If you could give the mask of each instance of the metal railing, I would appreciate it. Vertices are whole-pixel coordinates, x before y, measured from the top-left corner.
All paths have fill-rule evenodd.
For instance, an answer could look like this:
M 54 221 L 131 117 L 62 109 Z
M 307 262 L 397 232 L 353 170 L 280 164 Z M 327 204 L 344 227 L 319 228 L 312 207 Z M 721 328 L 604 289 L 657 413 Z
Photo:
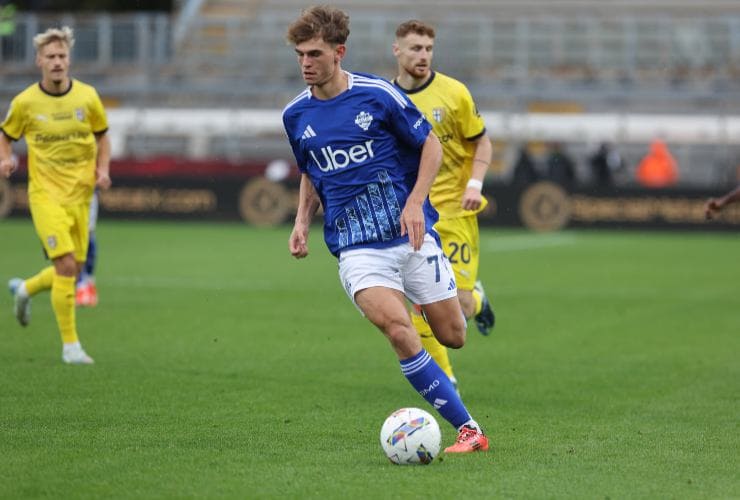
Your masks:
M 88 14 L 41 15 L 31 14 L 20 14 L 15 21 L 14 33 L 0 37 L 0 83 L 20 77 L 25 78 L 37 78 L 37 69 L 34 64 L 35 56 L 33 37 L 47 28 L 66 25 L 74 29 L 76 42 L 73 51 L 74 69 L 104 80 L 110 76 L 126 73 L 133 77 L 154 76 L 158 69 L 172 60 L 171 41 L 171 21 L 169 16 L 163 13 L 115 14 L 100 13 L 92 15 Z
M 667 110 L 688 99 L 692 103 L 715 104 L 718 109 L 740 105 L 740 15 L 690 18 L 649 15 L 637 17 L 556 16 L 499 18 L 452 13 L 437 22 L 435 67 L 468 83 L 481 104 L 496 108 L 513 99 L 518 101 L 554 99 L 580 101 L 595 105 L 608 98 L 626 104 L 642 96 L 645 102 L 667 101 Z M 49 26 L 66 24 L 75 28 L 77 40 L 73 55 L 75 74 L 91 81 L 103 93 L 113 93 L 135 105 L 168 98 L 182 102 L 195 95 L 205 105 L 236 100 L 247 105 L 263 102 L 271 107 L 302 87 L 293 52 L 284 41 L 285 29 L 295 14 L 265 9 L 251 16 L 223 18 L 191 18 L 188 31 L 177 35 L 182 43 L 175 50 L 172 18 L 163 14 L 112 14 L 52 16 L 28 13 L 17 15 L 15 33 L 0 37 L 0 85 L 4 92 L 15 92 L 37 76 L 32 37 Z M 354 17 L 345 68 L 391 76 L 396 72 L 390 48 L 398 19 L 377 13 Z

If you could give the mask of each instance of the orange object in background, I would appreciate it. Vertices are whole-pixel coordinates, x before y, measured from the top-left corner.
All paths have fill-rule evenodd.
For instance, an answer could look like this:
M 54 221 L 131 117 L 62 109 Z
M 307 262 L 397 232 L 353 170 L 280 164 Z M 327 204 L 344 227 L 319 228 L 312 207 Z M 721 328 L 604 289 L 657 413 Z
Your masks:
M 664 142 L 658 139 L 652 142 L 649 153 L 642 160 L 639 165 L 636 173 L 638 182 L 645 187 L 656 188 L 668 187 L 676 183 L 678 178 L 677 163 Z

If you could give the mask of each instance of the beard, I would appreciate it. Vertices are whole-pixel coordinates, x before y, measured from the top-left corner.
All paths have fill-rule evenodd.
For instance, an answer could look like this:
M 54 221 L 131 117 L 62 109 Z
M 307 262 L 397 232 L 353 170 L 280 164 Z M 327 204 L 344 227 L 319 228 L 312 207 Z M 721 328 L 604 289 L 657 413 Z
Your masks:
M 414 78 L 419 79 L 426 77 L 429 73 L 429 66 L 421 67 L 415 65 L 407 68 L 407 72 Z

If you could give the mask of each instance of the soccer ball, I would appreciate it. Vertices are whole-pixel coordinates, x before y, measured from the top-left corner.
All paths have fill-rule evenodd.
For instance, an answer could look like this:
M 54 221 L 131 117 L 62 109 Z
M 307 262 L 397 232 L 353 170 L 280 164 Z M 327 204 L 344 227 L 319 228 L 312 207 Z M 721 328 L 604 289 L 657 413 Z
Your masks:
M 416 465 L 421 464 L 425 465 L 431 463 L 440 451 L 441 435 L 440 429 L 434 417 L 427 412 L 417 408 L 402 408 L 392 413 L 383 423 L 380 434 L 381 447 L 390 461 L 396 464 L 403 465 L 409 464 Z

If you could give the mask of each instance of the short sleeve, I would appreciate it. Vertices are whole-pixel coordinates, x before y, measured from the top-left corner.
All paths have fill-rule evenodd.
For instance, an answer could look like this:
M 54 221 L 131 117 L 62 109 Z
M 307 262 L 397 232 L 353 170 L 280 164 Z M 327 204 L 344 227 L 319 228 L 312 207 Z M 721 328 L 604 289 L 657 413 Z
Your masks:
M 301 149 L 298 141 L 294 139 L 294 134 L 295 126 L 291 124 L 294 122 L 292 121 L 285 112 L 283 115 L 283 123 L 284 129 L 296 161 L 297 166 L 302 173 L 307 173 L 307 164 L 306 159 Z
M 27 124 L 25 114 L 23 110 L 23 105 L 16 97 L 11 103 L 4 121 L 0 127 L 6 136 L 15 141 L 19 140 L 24 135 Z
M 464 85 L 460 93 L 459 121 L 461 128 L 461 132 L 464 137 L 468 139 L 473 139 L 479 137 L 485 130 L 485 123 L 479 112 L 469 91 Z
M 390 99 L 388 103 L 390 111 L 389 123 L 397 136 L 405 143 L 415 148 L 419 148 L 423 145 L 432 129 L 431 125 L 424 116 L 413 103 L 404 96 L 399 93 L 400 101 L 398 98 Z
M 90 123 L 93 133 L 98 134 L 106 132 L 108 128 L 107 116 L 101 100 L 97 92 L 93 88 L 93 98 L 90 104 L 89 117 L 90 115 Z

